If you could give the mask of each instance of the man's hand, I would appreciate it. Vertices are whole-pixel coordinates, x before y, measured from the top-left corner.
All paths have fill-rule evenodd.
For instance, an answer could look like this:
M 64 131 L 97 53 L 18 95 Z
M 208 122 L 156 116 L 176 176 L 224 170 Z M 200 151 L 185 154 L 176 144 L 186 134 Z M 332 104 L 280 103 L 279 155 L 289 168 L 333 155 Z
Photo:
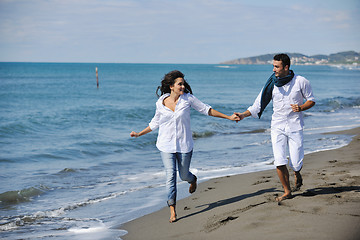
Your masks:
M 310 100 L 307 100 L 304 104 L 300 106 L 301 105 L 295 104 L 290 104 L 292 108 L 293 113 L 294 112 L 298 112 L 305 111 L 311 108 L 315 105 L 315 102 Z
M 292 108 L 292 111 L 295 112 L 300 112 L 302 110 L 300 106 L 301 105 L 295 104 L 290 104 Z

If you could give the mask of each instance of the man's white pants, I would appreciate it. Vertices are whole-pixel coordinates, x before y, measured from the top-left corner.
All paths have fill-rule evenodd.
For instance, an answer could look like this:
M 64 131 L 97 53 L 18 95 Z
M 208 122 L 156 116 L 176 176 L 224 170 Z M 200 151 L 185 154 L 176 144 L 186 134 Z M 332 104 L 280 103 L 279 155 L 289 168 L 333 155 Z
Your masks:
M 271 129 L 271 136 L 274 158 L 275 159 L 274 164 L 276 166 L 288 165 L 288 160 L 286 152 L 288 146 L 289 149 L 290 161 L 289 165 L 294 171 L 298 171 L 302 169 L 304 155 L 303 142 L 303 132 L 302 130 L 294 132 L 284 131 L 277 129 Z

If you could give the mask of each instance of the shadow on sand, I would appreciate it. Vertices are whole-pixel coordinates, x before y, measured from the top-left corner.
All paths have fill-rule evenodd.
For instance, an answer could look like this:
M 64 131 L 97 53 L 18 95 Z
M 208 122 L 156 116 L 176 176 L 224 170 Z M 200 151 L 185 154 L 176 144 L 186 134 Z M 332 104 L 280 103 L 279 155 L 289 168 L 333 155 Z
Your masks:
M 248 194 L 246 194 L 234 197 L 228 199 L 220 200 L 209 204 L 199 205 L 201 206 L 196 206 L 196 208 L 207 206 L 208 207 L 200 211 L 189 214 L 185 216 L 179 218 L 178 221 L 195 215 L 200 214 L 204 212 L 209 211 L 215 208 L 226 205 L 230 204 L 249 198 L 261 195 L 267 193 L 277 192 L 276 188 L 270 188 L 268 189 L 260 190 L 256 192 Z M 264 202 L 252 205 L 253 206 L 259 205 L 264 203 L 267 201 L 264 201 Z
M 306 190 L 304 193 L 298 195 L 308 197 L 310 197 L 318 195 L 335 194 L 344 192 L 348 192 L 353 191 L 360 192 L 360 186 L 350 186 L 334 187 L 330 186 L 328 187 L 320 187 Z

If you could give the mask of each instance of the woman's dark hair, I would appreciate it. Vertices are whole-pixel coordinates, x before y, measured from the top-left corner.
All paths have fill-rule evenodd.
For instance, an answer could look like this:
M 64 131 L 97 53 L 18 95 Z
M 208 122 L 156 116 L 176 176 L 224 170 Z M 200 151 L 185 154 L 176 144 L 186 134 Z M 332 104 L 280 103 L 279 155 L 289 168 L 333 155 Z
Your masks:
M 273 59 L 277 61 L 281 61 L 284 68 L 287 64 L 288 65 L 290 69 L 290 59 L 288 55 L 286 54 L 282 54 L 284 53 L 275 55 Z
M 165 74 L 165 75 L 161 82 L 161 86 L 158 87 L 156 91 L 156 93 L 158 97 L 166 93 L 171 93 L 170 85 L 171 86 L 173 86 L 175 84 L 175 80 L 178 78 L 182 78 L 184 79 L 185 93 L 191 93 L 192 95 L 192 90 L 190 86 L 186 81 L 184 78 L 185 75 L 181 72 L 177 70 L 175 70 Z M 160 89 L 161 94 L 159 96 L 158 92 Z

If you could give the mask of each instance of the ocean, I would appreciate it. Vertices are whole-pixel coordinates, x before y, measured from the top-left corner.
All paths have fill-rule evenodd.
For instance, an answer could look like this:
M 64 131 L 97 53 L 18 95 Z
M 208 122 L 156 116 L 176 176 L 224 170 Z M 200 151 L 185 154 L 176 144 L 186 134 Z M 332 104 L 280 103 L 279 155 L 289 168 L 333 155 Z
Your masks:
M 155 146 L 157 130 L 139 138 L 130 138 L 130 131 L 140 131 L 146 127 L 155 113 L 156 89 L 165 73 L 176 69 L 182 71 L 191 86 L 195 96 L 215 109 L 229 115 L 236 111 L 244 111 L 251 105 L 272 71 L 272 65 L 163 64 L 46 63 L 0 63 L 0 149 L 0 239 L 119 239 L 127 232 L 118 228 L 123 223 L 160 209 L 166 206 L 165 176 L 159 152 Z M 272 108 L 270 103 L 261 119 L 248 118 L 238 123 L 222 119 L 205 116 L 193 110 L 191 123 L 195 142 L 191 171 L 198 176 L 199 182 L 218 177 L 270 169 L 274 169 L 270 136 L 270 123 Z M 305 113 L 305 153 L 320 151 L 342 147 L 350 142 L 352 136 L 327 134 L 323 133 L 360 127 L 360 68 L 355 66 L 297 66 L 291 66 L 294 71 L 310 80 L 316 99 L 316 105 Z M 178 199 L 187 197 L 188 184 L 178 181 Z M 99 87 L 96 86 L 95 67 L 99 70 Z

